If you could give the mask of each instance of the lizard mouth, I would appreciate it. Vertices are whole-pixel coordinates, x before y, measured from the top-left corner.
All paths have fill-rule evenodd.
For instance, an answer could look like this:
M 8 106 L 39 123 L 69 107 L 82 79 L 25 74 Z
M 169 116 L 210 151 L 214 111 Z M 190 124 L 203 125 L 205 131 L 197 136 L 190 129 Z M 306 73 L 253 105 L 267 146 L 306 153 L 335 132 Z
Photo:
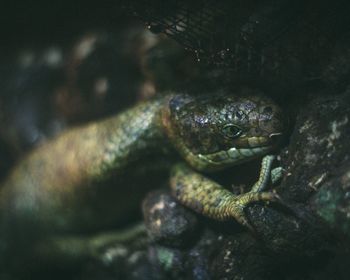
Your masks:
M 234 147 L 224 151 L 220 151 L 215 153 L 203 155 L 202 153 L 197 155 L 201 160 L 206 162 L 214 168 L 219 169 L 224 168 L 230 165 L 235 165 L 258 157 L 265 154 L 271 150 L 272 150 L 273 146 L 260 146 L 262 147 L 244 148 L 238 148 Z
M 243 154 L 245 154 L 249 155 L 249 152 L 248 152 L 244 150 L 251 149 L 261 148 L 267 146 L 278 146 L 283 136 L 283 132 L 275 132 L 264 136 L 260 136 L 242 137 L 241 139 L 237 139 L 237 141 L 234 146 L 238 150 L 243 149 Z M 233 149 L 235 148 L 230 148 Z
M 239 147 L 233 147 L 229 149 L 209 154 L 198 154 L 198 157 L 202 160 L 214 166 L 217 165 L 218 168 L 223 168 L 229 165 L 234 165 L 242 163 L 266 154 L 274 148 L 280 140 L 283 133 L 279 132 L 275 132 L 268 135 L 268 137 L 252 137 L 248 139 L 248 147 L 243 146 Z

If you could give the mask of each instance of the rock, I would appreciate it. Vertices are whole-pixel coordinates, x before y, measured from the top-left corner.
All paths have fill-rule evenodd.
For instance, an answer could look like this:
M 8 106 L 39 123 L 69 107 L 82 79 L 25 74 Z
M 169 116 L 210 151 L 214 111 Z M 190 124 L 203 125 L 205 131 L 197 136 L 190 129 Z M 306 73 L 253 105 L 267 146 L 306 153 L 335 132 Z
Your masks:
M 186 251 L 182 251 L 178 249 L 165 247 L 158 245 L 153 245 L 155 246 L 150 246 L 148 254 L 151 263 L 155 270 L 155 273 L 151 276 L 157 279 L 185 279 L 186 272 L 188 268 L 186 264 L 186 255 L 187 257 Z
M 56 115 L 54 107 L 51 101 L 56 87 L 63 81 L 63 58 L 64 52 L 62 47 L 58 46 L 54 46 L 50 48 L 30 49 L 24 48 L 11 56 L 4 59 L 4 63 L 0 67 L 0 73 L 1 77 L 0 84 L 1 91 L 0 102 L 1 111 L 0 118 L 0 135 L 1 141 L 5 142 L 8 146 L 8 152 L 12 153 L 14 158 L 19 158 L 25 153 L 39 145 L 47 139 L 56 135 L 66 127 L 63 119 Z
M 311 204 L 313 209 L 331 228 L 335 230 L 340 237 L 343 234 L 349 244 L 350 238 L 350 165 L 348 164 L 342 166 L 334 173 L 333 178 L 328 180 L 320 186 L 320 188 L 312 199 Z
M 176 201 L 168 192 L 160 191 L 155 191 L 148 194 L 143 203 L 143 207 L 144 221 L 151 240 L 160 244 L 178 247 L 182 247 L 189 244 L 193 239 L 195 237 L 199 227 L 197 217 L 191 210 L 187 209 Z
M 223 237 L 218 244 L 218 248 L 221 248 L 213 259 L 211 265 L 212 272 L 211 275 L 215 275 L 218 279 L 265 279 L 269 274 L 269 268 L 273 262 L 271 257 L 264 253 L 262 248 L 250 234 L 240 234 L 238 235 Z
M 202 235 L 201 235 L 197 243 L 194 247 L 186 249 L 181 249 L 161 246 L 159 245 L 151 245 L 149 249 L 149 260 L 153 265 L 158 272 L 152 276 L 156 279 L 186 279 L 203 280 L 212 279 L 210 275 L 210 268 L 209 257 L 213 251 L 214 246 L 211 246 L 215 240 L 217 240 L 216 236 L 211 231 L 207 231 Z
M 350 133 L 350 122 L 349 124 L 350 110 L 348 104 L 350 104 L 350 90 L 348 87 L 342 95 L 330 95 L 318 98 L 312 101 L 305 108 L 298 118 L 289 148 L 290 156 L 287 163 L 288 167 L 287 173 L 292 175 L 287 176 L 281 187 L 281 191 L 291 200 L 302 202 L 309 204 L 312 212 L 320 217 L 329 227 L 337 229 L 349 238 L 350 234 L 349 228 L 350 204 L 349 196 L 348 192 L 349 184 L 348 174 L 350 165 L 350 157 L 349 153 L 350 147 L 349 137 Z
M 144 86 L 147 81 L 143 68 L 142 61 L 146 51 L 155 41 L 140 24 L 131 23 L 124 23 L 124 28 L 120 28 L 114 32 L 101 31 L 89 32 L 76 41 L 66 58 L 66 63 L 65 74 L 66 80 L 56 92 L 55 103 L 58 112 L 64 116 L 69 123 L 79 123 L 107 116 L 120 111 L 133 105 L 141 94 L 142 95 L 145 88 Z

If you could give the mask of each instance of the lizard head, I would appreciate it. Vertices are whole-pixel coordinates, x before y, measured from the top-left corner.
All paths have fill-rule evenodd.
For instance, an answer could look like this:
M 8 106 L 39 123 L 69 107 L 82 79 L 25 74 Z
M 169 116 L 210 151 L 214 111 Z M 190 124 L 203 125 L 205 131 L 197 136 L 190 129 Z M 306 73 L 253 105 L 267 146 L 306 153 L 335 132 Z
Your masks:
M 173 95 L 170 99 L 162 119 L 170 140 L 179 152 L 191 166 L 198 170 L 209 171 L 222 169 L 266 154 L 276 147 L 284 133 L 285 127 L 285 121 L 281 109 L 270 99 L 259 94 L 254 93 L 250 90 L 245 90 L 241 95 L 221 94 L 206 96 Z

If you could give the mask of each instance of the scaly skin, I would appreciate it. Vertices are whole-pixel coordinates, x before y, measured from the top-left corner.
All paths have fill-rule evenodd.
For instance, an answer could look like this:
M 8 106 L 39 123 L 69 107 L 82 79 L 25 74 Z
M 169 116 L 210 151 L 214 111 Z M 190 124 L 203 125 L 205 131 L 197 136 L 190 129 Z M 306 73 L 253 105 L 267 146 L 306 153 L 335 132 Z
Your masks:
M 208 97 L 192 97 L 182 94 L 172 95 L 144 103 L 116 116 L 78 128 L 72 129 L 32 152 L 19 163 L 2 186 L 0 197 L 1 228 L 9 235 L 21 235 L 21 231 L 30 228 L 34 235 L 44 235 L 67 233 L 71 234 L 97 229 L 116 223 L 128 209 L 128 198 L 123 196 L 123 185 L 115 186 L 115 193 L 107 200 L 98 196 L 105 191 L 98 184 L 112 173 L 122 178 L 125 170 L 142 161 L 145 157 L 173 149 L 183 157 L 189 166 L 180 165 L 174 166 L 171 186 L 175 197 L 183 204 L 202 214 L 218 220 L 232 218 L 249 227 L 242 210 L 246 204 L 256 201 L 277 199 L 274 194 L 261 192 L 269 180 L 272 158 L 265 158 L 259 180 L 250 193 L 236 196 L 219 185 L 194 171 L 190 167 L 198 171 L 211 172 L 232 166 L 266 154 L 278 145 L 275 137 L 283 132 L 284 126 L 281 111 L 272 101 L 265 97 L 256 95 L 238 96 L 218 94 Z
M 192 171 L 187 165 L 181 164 L 176 165 L 173 169 L 173 175 L 171 179 L 170 185 L 174 196 L 185 205 L 197 212 L 209 217 L 222 221 L 234 218 L 237 221 L 253 230 L 245 216 L 243 210 L 246 205 L 258 201 L 274 201 L 278 200 L 278 196 L 274 193 L 270 192 L 260 192 L 268 183 L 270 177 L 271 165 L 275 156 L 265 156 L 263 160 L 259 180 L 255 183 L 250 192 L 236 196 L 226 189 L 222 188 L 222 186 L 198 173 Z
M 109 202 L 112 205 L 104 205 L 103 200 L 97 207 L 98 199 L 104 200 L 104 189 L 99 189 L 99 181 L 104 180 L 113 172 L 122 177 L 125 169 L 148 155 L 157 153 L 160 146 L 167 146 L 166 138 L 161 127 L 161 109 L 164 105 L 164 100 L 157 100 L 139 105 L 117 116 L 81 127 L 70 130 L 32 152 L 18 164 L 2 187 L 0 195 L 0 211 L 3 223 L 14 224 L 30 224 L 30 228 L 39 227 L 41 231 L 58 232 L 78 232 L 88 230 L 94 230 L 115 222 L 123 216 L 128 209 L 126 199 L 122 196 L 124 186 L 116 187 L 115 199 Z

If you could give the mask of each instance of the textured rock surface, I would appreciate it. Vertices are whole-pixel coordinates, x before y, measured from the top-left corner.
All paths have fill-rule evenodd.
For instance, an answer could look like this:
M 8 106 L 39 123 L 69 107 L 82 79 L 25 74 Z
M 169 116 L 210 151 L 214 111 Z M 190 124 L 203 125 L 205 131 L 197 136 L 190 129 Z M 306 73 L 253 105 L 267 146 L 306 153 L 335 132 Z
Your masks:
M 197 216 L 191 211 L 180 205 L 169 193 L 159 192 L 151 192 L 146 198 L 143 203 L 144 222 L 151 240 L 160 244 L 176 247 L 183 247 L 196 236 L 196 231 L 198 231 L 198 225 Z

